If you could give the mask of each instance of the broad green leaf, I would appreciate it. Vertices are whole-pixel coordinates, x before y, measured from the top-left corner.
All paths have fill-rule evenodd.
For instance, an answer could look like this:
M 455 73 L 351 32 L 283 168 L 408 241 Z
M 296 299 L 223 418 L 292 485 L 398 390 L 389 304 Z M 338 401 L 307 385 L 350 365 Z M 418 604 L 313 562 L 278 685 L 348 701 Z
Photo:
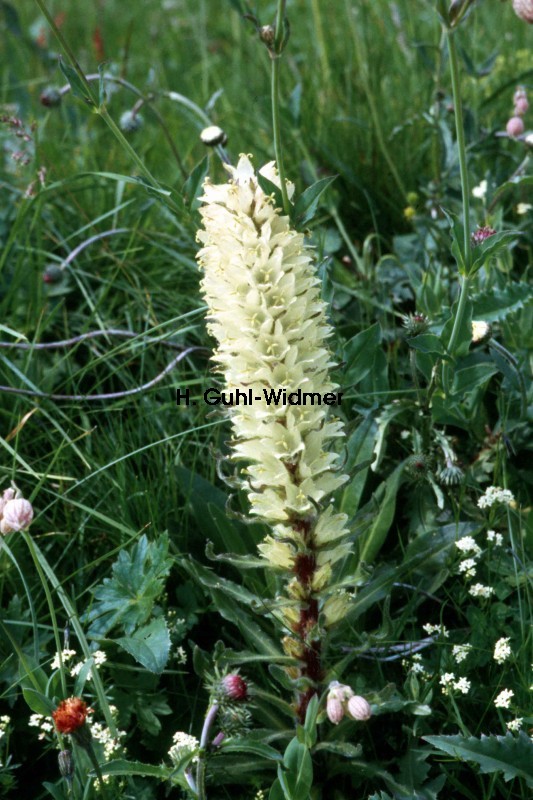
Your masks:
M 280 753 L 272 747 L 264 743 L 252 741 L 243 737 L 241 738 L 232 738 L 224 742 L 221 748 L 224 753 L 238 752 L 249 753 L 262 757 L 270 761 L 281 761 L 282 757 Z
M 350 480 L 344 489 L 340 501 L 339 510 L 351 516 L 356 513 L 362 496 L 371 464 L 377 428 L 376 421 L 370 412 L 349 437 L 346 445 L 347 453 L 347 460 L 343 469 L 350 475 Z
M 307 747 L 294 738 L 289 744 L 283 756 L 283 766 L 278 766 L 278 778 L 284 792 L 286 800 L 309 800 L 309 794 L 313 781 L 313 769 L 311 756 Z
M 170 649 L 170 636 L 164 619 L 161 617 L 154 620 L 149 624 L 136 630 L 131 636 L 119 638 L 116 642 L 148 670 L 159 675 L 163 671 L 168 660 Z
M 401 463 L 379 488 L 375 495 L 378 510 L 374 520 L 367 532 L 359 538 L 359 561 L 372 564 L 383 544 L 388 533 L 394 517 L 396 505 L 396 497 L 402 478 L 404 463 Z
M 306 736 L 306 740 L 305 744 L 311 749 L 316 743 L 317 735 L 317 718 L 319 710 L 319 704 L 318 697 L 315 693 L 311 699 L 307 707 L 305 720 L 304 724 L 304 728 Z
M 381 329 L 379 323 L 375 323 L 367 329 L 356 335 L 346 343 L 343 353 L 343 363 L 344 361 L 342 384 L 347 387 L 355 386 L 363 380 L 374 367 L 375 355 L 376 349 L 380 346 L 381 338 Z
M 469 367 L 456 371 L 453 378 L 452 391 L 452 395 L 463 395 L 485 385 L 490 378 L 499 371 L 494 363 L 480 363 Z
M 123 775 L 153 777 L 163 780 L 167 780 L 173 771 L 173 768 L 167 767 L 163 765 L 156 765 L 133 761 L 127 761 L 124 759 L 118 759 L 99 765 L 103 775 Z
M 315 216 L 321 196 L 330 185 L 335 181 L 337 176 L 331 176 L 319 180 L 307 188 L 298 198 L 294 206 L 293 215 L 294 220 L 297 227 L 303 227 Z
M 479 739 L 475 737 L 465 737 L 460 735 L 442 736 L 427 736 L 421 737 L 438 749 L 447 753 L 458 760 L 473 762 L 479 765 L 481 773 L 485 774 L 497 772 L 502 772 L 505 782 L 518 777 L 524 779 L 528 787 L 533 788 L 533 744 L 527 735 L 522 731 L 516 736 L 509 732 L 505 736 L 483 735 Z
M 493 288 L 473 297 L 473 313 L 475 319 L 491 322 L 504 320 L 511 314 L 525 307 L 533 302 L 533 291 L 531 286 L 526 282 L 514 283 L 509 282 L 503 289 Z
M 500 251 L 510 246 L 517 237 L 521 235 L 520 231 L 504 231 L 491 235 L 473 249 L 473 261 L 469 275 L 473 275 L 492 257 L 496 255 Z
M 80 78 L 76 70 L 71 65 L 67 63 L 60 57 L 59 60 L 59 64 L 60 68 L 71 87 L 73 95 L 81 99 L 89 106 L 93 108 L 96 108 L 96 103 L 89 89 Z
M 121 551 L 112 568 L 112 577 L 104 579 L 94 590 L 94 603 L 83 619 L 89 624 L 89 635 L 96 637 L 105 636 L 115 625 L 120 625 L 126 634 L 131 634 L 135 628 L 146 623 L 150 616 L 155 602 L 164 590 L 165 580 L 169 573 L 173 562 L 168 556 L 169 539 L 165 532 L 157 540 L 151 543 L 144 534 L 131 548 Z
M 47 697 L 43 694 L 32 688 L 23 688 L 22 690 L 23 696 L 28 706 L 34 713 L 46 716 L 50 716 L 57 706 Z
M 421 352 L 435 354 L 442 357 L 446 357 L 447 353 L 439 337 L 435 334 L 427 333 L 425 334 L 421 334 L 415 337 L 410 337 L 406 339 L 409 346 L 410 347 Z
M 272 785 L 269 794 L 268 800 L 285 800 L 285 795 L 280 782 L 277 778 Z
M 317 744 L 314 751 L 324 751 L 336 754 L 346 758 L 358 758 L 362 755 L 363 749 L 361 744 L 355 745 L 349 742 L 339 741 L 324 741 Z

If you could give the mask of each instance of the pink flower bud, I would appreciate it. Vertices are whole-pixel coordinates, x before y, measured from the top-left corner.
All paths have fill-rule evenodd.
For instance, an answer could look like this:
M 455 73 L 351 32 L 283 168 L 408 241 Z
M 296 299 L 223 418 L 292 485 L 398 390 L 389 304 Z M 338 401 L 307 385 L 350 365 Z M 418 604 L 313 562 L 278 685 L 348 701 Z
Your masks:
M 353 719 L 359 721 L 365 721 L 369 719 L 372 713 L 370 705 L 366 699 L 361 696 L 355 695 L 349 699 L 347 705 L 347 714 Z
M 519 136 L 523 133 L 525 128 L 523 120 L 520 116 L 512 116 L 508 121 L 506 127 L 507 134 L 511 137 L 515 137 Z
M 33 509 L 31 503 L 24 499 L 9 499 L 4 506 L 2 519 L 0 523 L 0 532 L 5 534 L 22 530 L 29 526 L 33 518 Z
M 343 704 L 335 692 L 330 692 L 327 699 L 326 708 L 327 716 L 332 723 L 336 725 L 341 721 L 344 716 L 344 709 Z
M 248 688 L 244 679 L 237 673 L 230 673 L 223 678 L 221 682 L 223 691 L 226 696 L 232 700 L 237 701 L 246 700 L 248 697 Z
M 498 232 L 489 226 L 483 226 L 474 231 L 471 236 L 472 243 L 475 247 Z
M 513 8 L 518 17 L 532 25 L 533 21 L 533 0 L 513 0 Z

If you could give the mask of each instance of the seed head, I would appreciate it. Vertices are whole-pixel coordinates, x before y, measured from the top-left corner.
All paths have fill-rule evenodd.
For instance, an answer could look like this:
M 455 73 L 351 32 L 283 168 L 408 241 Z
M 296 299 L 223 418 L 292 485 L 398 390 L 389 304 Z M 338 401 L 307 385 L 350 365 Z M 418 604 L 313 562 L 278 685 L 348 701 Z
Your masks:
M 123 113 L 120 118 L 120 129 L 126 133 L 134 133 L 142 127 L 144 121 L 142 116 L 138 113 L 134 113 L 131 109 Z
M 212 125 L 203 129 L 200 134 L 200 138 L 204 145 L 210 147 L 214 147 L 220 145 L 224 146 L 228 140 L 227 136 L 223 129 L 216 125 Z

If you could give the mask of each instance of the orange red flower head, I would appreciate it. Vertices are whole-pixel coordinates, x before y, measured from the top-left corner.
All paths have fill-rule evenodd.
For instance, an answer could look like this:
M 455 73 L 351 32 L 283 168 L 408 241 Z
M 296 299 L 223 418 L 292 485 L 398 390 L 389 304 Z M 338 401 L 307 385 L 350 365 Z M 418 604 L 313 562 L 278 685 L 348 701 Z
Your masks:
M 77 697 L 71 697 L 61 702 L 56 710 L 52 714 L 57 731 L 64 734 L 71 734 L 78 730 L 85 724 L 87 716 L 91 710 L 84 701 Z

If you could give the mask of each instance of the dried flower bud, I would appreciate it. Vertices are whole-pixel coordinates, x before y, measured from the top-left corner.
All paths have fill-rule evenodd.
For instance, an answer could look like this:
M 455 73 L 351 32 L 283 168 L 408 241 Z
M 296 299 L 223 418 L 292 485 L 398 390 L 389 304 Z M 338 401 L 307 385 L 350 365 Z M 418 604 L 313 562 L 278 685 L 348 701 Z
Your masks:
M 85 724 L 87 716 L 90 711 L 84 701 L 77 697 L 72 697 L 65 700 L 61 701 L 57 709 L 52 714 L 57 731 L 64 734 L 71 734 L 77 731 Z
M 231 673 L 222 678 L 221 685 L 224 695 L 234 701 L 245 701 L 248 697 L 248 686 L 244 679 L 237 673 Z
M 512 116 L 508 121 L 506 127 L 507 134 L 511 137 L 515 138 L 519 136 L 524 132 L 525 128 L 523 120 L 520 116 Z
M 19 499 L 11 499 L 6 502 L 2 511 L 2 518 L 0 522 L 0 532 L 4 534 L 20 531 L 28 527 L 33 519 L 33 509 L 31 503 L 27 500 L 21 498 Z
M 131 110 L 128 110 L 123 113 L 120 118 L 120 129 L 126 133 L 134 133 L 142 127 L 144 121 L 141 115 Z
M 41 104 L 48 108 L 55 108 L 60 106 L 62 101 L 62 96 L 61 91 L 54 87 L 46 87 L 42 92 L 39 99 Z
M 491 338 L 492 334 L 492 329 L 491 325 L 487 322 L 483 321 L 472 321 L 472 339 L 471 341 L 473 345 L 481 344 L 487 342 Z
M 204 145 L 211 147 L 214 147 L 220 145 L 224 146 L 228 141 L 226 133 L 219 126 L 213 125 L 203 129 L 200 134 L 200 138 Z
M 513 8 L 517 16 L 529 24 L 533 24 L 533 0 L 513 0 Z
M 348 715 L 353 719 L 359 721 L 366 721 L 371 717 L 372 713 L 370 705 L 366 699 L 361 696 L 355 695 L 348 700 L 346 711 Z
M 483 226 L 474 231 L 471 236 L 471 240 L 474 247 L 480 244 L 488 238 L 496 234 L 496 230 L 488 226 Z
M 259 28 L 259 36 L 262 42 L 266 44 L 269 49 L 271 49 L 275 42 L 275 28 L 271 25 L 266 25 Z
M 464 473 L 460 467 L 450 461 L 447 465 L 440 470 L 437 477 L 440 482 L 445 485 L 450 486 L 458 485 L 462 483 L 464 479 Z
M 74 763 L 71 751 L 69 750 L 61 750 L 58 754 L 58 760 L 59 768 L 61 775 L 65 778 L 70 782 L 74 774 Z

